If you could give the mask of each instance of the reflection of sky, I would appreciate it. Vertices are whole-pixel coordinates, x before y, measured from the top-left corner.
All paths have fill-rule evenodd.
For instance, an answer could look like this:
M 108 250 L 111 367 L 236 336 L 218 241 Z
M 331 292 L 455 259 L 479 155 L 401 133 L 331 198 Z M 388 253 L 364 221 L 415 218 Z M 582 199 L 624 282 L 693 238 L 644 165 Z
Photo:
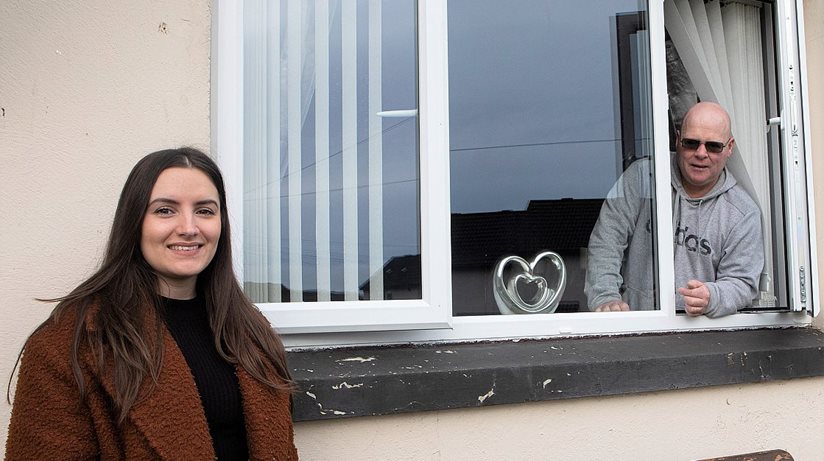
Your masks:
M 627 0 L 599 1 L 522 0 L 516 3 L 493 0 L 449 0 L 450 141 L 451 147 L 451 200 L 453 213 L 478 212 L 525 208 L 530 199 L 603 198 L 616 179 L 620 155 L 620 121 L 615 120 L 619 110 L 615 66 L 615 13 L 639 10 L 639 2 Z

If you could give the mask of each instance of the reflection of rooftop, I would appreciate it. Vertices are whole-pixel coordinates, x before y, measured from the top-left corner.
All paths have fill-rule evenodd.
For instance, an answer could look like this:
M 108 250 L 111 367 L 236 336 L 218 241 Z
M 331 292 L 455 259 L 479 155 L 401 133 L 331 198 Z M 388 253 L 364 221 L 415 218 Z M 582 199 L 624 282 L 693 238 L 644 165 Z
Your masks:
M 421 278 L 421 260 L 420 255 L 406 255 L 391 258 L 383 267 L 384 275 L 384 285 L 386 289 L 397 289 L 402 288 L 407 289 L 411 289 L 410 284 L 419 286 Z M 362 285 L 362 289 L 368 290 L 368 281 Z
M 458 270 L 478 269 L 490 270 L 501 256 L 512 254 L 528 257 L 540 250 L 551 250 L 563 255 L 577 255 L 581 248 L 588 246 L 588 239 L 600 211 L 603 199 L 561 199 L 557 200 L 532 200 L 525 210 L 459 214 L 452 214 L 452 267 Z M 383 266 L 385 293 L 400 295 L 407 292 L 412 296 L 419 296 L 421 277 L 421 255 L 405 255 L 392 258 Z M 367 279 L 360 288 L 368 296 L 370 283 Z
M 421 295 L 421 260 L 420 255 L 405 255 L 391 258 L 383 267 L 384 277 L 384 291 L 388 299 L 418 299 Z M 359 287 L 367 299 L 369 297 L 370 285 L 370 281 L 368 280 Z
M 558 200 L 532 200 L 524 211 L 504 211 L 484 213 L 452 214 L 452 267 L 492 266 L 502 255 L 511 254 L 527 256 L 544 249 L 560 253 L 577 252 L 579 248 L 588 247 L 588 239 L 600 211 L 602 199 L 562 199 Z

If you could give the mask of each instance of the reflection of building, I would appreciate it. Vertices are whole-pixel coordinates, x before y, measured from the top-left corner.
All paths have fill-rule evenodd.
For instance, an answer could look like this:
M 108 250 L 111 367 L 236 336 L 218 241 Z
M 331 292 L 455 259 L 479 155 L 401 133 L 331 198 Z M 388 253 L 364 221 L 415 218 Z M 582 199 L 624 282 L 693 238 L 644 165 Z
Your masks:
M 567 284 L 562 301 L 556 312 L 571 312 L 585 309 L 586 301 L 583 291 L 586 262 L 585 258 L 589 237 L 600 210 L 603 199 L 532 200 L 524 211 L 505 211 L 482 213 L 452 214 L 453 314 L 458 315 L 479 315 L 499 313 L 492 294 L 492 273 L 497 262 L 504 256 L 517 255 L 527 259 L 544 250 L 554 251 L 563 257 L 567 270 Z M 407 255 L 390 259 L 384 267 L 385 299 L 421 299 L 420 255 Z M 362 294 L 368 300 L 370 283 L 366 282 L 361 286 Z
M 603 199 L 589 199 L 583 200 L 562 199 L 558 200 L 531 200 L 524 211 L 505 211 L 485 213 L 452 214 L 453 312 L 457 315 L 478 315 L 499 313 L 492 294 L 492 273 L 498 260 L 506 255 L 517 255 L 527 259 L 543 250 L 551 250 L 562 256 L 567 269 L 567 285 L 561 304 L 556 312 L 576 311 L 586 308 L 586 299 L 583 292 L 583 284 L 586 266 L 585 256 L 590 234 L 599 214 Z
M 421 260 L 420 255 L 406 255 L 391 258 L 383 267 L 384 275 L 384 299 L 390 300 L 407 299 L 422 299 L 421 280 Z M 370 287 L 369 280 L 360 286 L 362 299 L 370 299 Z
M 561 255 L 567 267 L 567 287 L 557 312 L 577 311 L 585 307 L 586 300 L 582 290 L 586 264 L 585 257 L 589 236 L 600 211 L 602 199 L 588 199 L 584 200 L 563 199 L 559 200 L 532 200 L 524 211 L 505 211 L 482 213 L 452 214 L 453 312 L 457 315 L 478 315 L 498 313 L 491 289 L 494 266 L 501 257 L 514 254 L 528 259 L 542 250 L 552 250 Z M 386 299 L 421 299 L 420 255 L 407 255 L 390 259 L 384 267 L 384 283 Z M 360 286 L 363 293 L 368 300 L 369 282 Z

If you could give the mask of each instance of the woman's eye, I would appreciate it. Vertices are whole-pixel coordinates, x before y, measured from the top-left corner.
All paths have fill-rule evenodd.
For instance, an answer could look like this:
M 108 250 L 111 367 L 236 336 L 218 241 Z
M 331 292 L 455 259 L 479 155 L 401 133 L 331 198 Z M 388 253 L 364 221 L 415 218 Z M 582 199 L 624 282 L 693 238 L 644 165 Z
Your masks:
M 204 208 L 197 211 L 198 214 L 200 214 L 212 216 L 216 215 L 216 212 L 213 210 L 208 208 Z
M 173 210 L 167 207 L 162 207 L 155 210 L 155 214 L 161 215 L 165 215 L 172 214 L 173 212 Z

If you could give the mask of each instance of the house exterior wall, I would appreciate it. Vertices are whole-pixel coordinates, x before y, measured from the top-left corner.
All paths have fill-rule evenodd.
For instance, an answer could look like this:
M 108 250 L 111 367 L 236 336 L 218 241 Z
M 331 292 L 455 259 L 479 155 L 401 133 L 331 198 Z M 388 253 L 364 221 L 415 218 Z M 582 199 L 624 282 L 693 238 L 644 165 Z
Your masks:
M 357 459 L 367 461 L 390 460 L 614 460 L 651 461 L 690 460 L 779 448 L 787 450 L 799 461 L 821 459 L 822 443 L 819 436 L 824 425 L 822 406 L 824 379 L 807 379 L 786 382 L 680 391 L 670 391 L 640 395 L 507 405 L 379 417 L 301 423 L 296 426 L 296 442 L 302 457 L 311 460 Z M 794 429 L 801 425 L 812 431 Z
M 116 8 L 101 0 L 47 2 L 40 0 L 6 0 L 0 3 L 0 196 L 0 294 L 0 383 L 6 384 L 25 336 L 46 317 L 52 306 L 32 299 L 63 295 L 91 272 L 100 259 L 120 187 L 135 161 L 150 151 L 181 144 L 209 148 L 209 105 L 210 1 L 202 0 L 120 2 Z M 566 459 L 691 459 L 775 448 L 787 449 L 799 460 L 820 459 L 824 449 L 824 377 L 781 382 L 479 408 L 300 423 L 296 425 L 296 440 L 303 459 Z M 808 0 L 804 2 L 813 152 L 824 151 L 824 81 L 816 77 L 824 74 L 824 0 Z M 824 181 L 815 187 L 817 227 L 824 233 Z M 0 403 L 0 444 L 4 447 L 11 405 Z M 824 159 L 819 155 L 812 160 L 816 176 L 824 179 Z M 824 270 L 824 245 L 819 246 L 819 264 Z M 823 315 L 814 324 L 824 329 Z
M 183 144 L 209 148 L 210 3 L 202 0 L 150 1 L 120 1 L 115 8 L 106 0 L 45 1 L 41 0 L 3 0 L 0 4 L 0 199 L 0 342 L 0 381 L 5 389 L 19 350 L 28 334 L 45 319 L 53 306 L 33 300 L 64 295 L 92 272 L 101 257 L 120 190 L 134 162 L 150 151 Z M 4 397 L 0 406 L 0 444 L 5 448 L 10 409 Z

